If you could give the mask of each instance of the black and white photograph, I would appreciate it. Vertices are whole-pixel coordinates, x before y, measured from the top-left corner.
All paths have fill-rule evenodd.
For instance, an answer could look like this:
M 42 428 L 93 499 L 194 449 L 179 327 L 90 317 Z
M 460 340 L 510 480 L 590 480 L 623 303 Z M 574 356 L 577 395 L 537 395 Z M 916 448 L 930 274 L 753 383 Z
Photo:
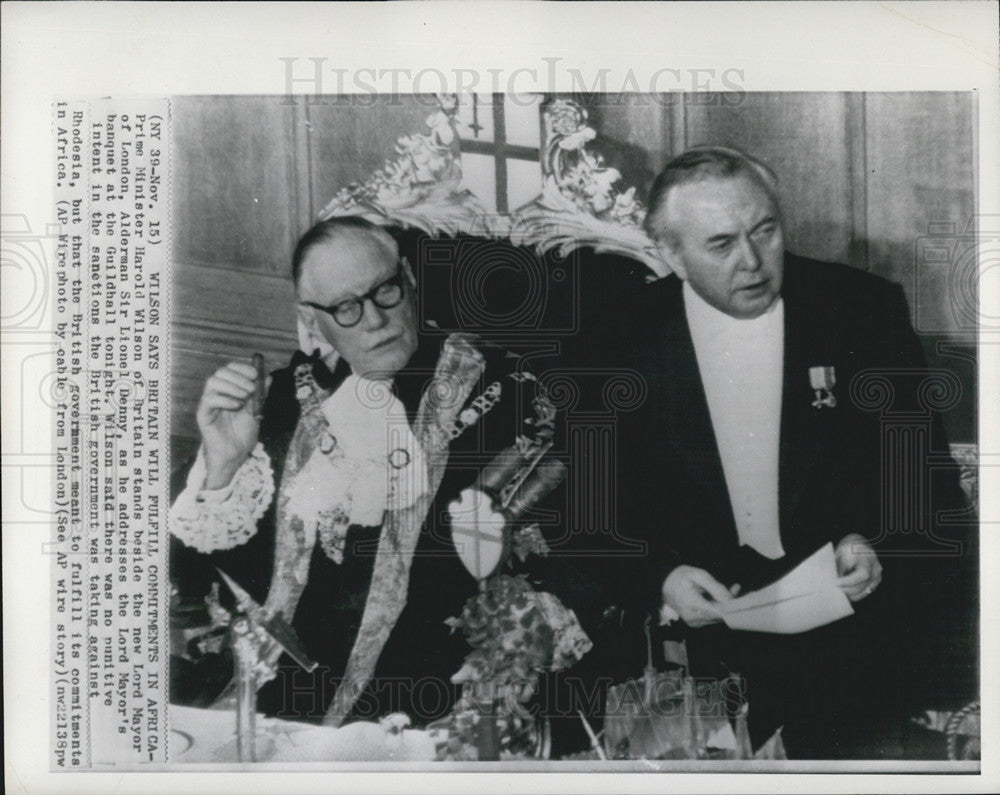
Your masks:
M 32 611 L 37 659 L 38 755 L 58 791 L 59 774 L 83 782 L 113 771 L 207 792 L 282 785 L 280 775 L 319 775 L 308 786 L 473 787 L 492 792 L 505 772 L 534 775 L 537 789 L 674 787 L 644 774 L 700 774 L 681 786 L 745 792 L 784 786 L 880 789 L 921 785 L 978 792 L 989 772 L 997 85 L 933 59 L 904 80 L 900 51 L 835 80 L 821 62 L 807 79 L 783 70 L 774 51 L 763 80 L 753 58 L 726 57 L 727 36 L 740 37 L 736 3 L 676 4 L 678 20 L 720 25 L 711 57 L 657 55 L 643 35 L 632 64 L 621 47 L 650 18 L 666 22 L 674 4 L 623 4 L 606 46 L 582 61 L 583 42 L 601 41 L 600 19 L 619 12 L 608 3 L 386 4 L 386 38 L 366 61 L 370 4 L 324 4 L 320 18 L 333 38 L 267 46 L 243 84 L 193 78 L 175 89 L 143 69 L 123 81 L 47 92 L 29 121 L 4 120 L 16 133 L 41 123 L 36 147 L 46 164 L 41 216 L 6 202 L 4 211 L 5 570 L 24 546 L 23 576 L 45 582 Z M 476 26 L 523 10 L 525 46 L 494 61 L 492 45 L 476 61 Z M 390 50 L 423 24 L 460 55 Z M 780 8 L 815 6 L 816 20 L 834 20 L 832 4 L 747 4 L 772 19 Z M 569 39 L 534 47 L 564 7 Z M 927 36 L 940 4 L 890 3 L 903 16 L 928 8 Z M 234 4 L 252 25 L 271 4 Z M 10 418 L 31 409 L 46 420 L 16 427 Z M 967 4 L 967 20 L 988 18 L 988 4 Z M 226 4 L 189 4 L 202 21 Z M 362 35 L 340 58 L 332 42 Z M 567 21 L 589 4 L 587 28 Z
M 196 735 L 202 709 L 252 691 L 273 735 L 294 741 L 277 759 L 337 760 L 337 733 L 318 729 L 297 741 L 284 720 L 341 730 L 350 749 L 361 732 L 403 759 L 461 761 L 749 759 L 895 760 L 974 759 L 977 752 L 975 306 L 960 269 L 974 231 L 972 94 L 745 93 L 734 94 L 420 95 L 365 102 L 341 94 L 282 104 L 279 97 L 192 97 L 173 100 L 173 329 L 172 338 L 171 681 L 172 727 Z M 195 744 L 177 757 L 225 761 L 221 750 Z M 915 253 L 907 244 L 929 215 L 956 220 L 926 227 Z M 253 629 L 244 645 L 232 621 L 242 611 Z M 226 738 L 214 722 L 205 740 Z

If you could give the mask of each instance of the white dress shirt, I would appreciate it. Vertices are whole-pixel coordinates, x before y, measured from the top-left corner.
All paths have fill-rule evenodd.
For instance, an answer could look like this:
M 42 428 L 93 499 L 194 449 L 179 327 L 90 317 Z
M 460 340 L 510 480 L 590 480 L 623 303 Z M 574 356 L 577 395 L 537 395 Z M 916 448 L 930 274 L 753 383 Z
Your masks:
M 775 559 L 784 556 L 779 527 L 778 476 L 784 342 L 784 306 L 780 297 L 766 313 L 754 319 L 734 318 L 709 305 L 685 282 L 683 286 L 684 305 L 737 528 L 740 543 L 748 545 L 766 557 Z

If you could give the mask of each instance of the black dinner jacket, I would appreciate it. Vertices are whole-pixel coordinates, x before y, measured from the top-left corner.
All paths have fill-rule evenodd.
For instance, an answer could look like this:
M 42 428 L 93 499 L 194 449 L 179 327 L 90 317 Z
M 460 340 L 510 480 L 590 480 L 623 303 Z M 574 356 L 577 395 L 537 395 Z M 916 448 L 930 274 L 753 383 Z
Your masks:
M 664 579 L 678 564 L 704 568 L 728 587 L 738 583 L 745 593 L 777 578 L 824 544 L 856 531 L 870 539 L 884 567 L 883 583 L 846 618 L 795 636 L 729 630 L 722 622 L 694 630 L 679 622 L 666 630 L 667 637 L 686 639 L 690 674 L 717 679 L 736 672 L 749 704 L 751 741 L 758 747 L 780 724 L 799 737 L 798 755 L 816 754 L 800 739 L 829 720 L 910 714 L 928 708 L 953 708 L 975 694 L 975 532 L 971 524 L 939 525 L 932 520 L 940 511 L 962 512 L 962 496 L 939 416 L 931 409 L 949 404 L 946 374 L 929 372 L 900 287 L 854 268 L 786 255 L 784 275 L 784 352 L 779 454 L 779 528 L 785 556 L 773 562 L 740 543 L 683 303 L 682 282 L 674 275 L 644 286 L 598 321 L 561 369 L 575 370 L 581 385 L 578 412 L 594 412 L 606 422 L 610 380 L 630 370 L 640 399 L 620 401 L 613 425 L 613 471 L 604 470 L 612 524 L 600 537 L 579 533 L 565 544 L 600 591 L 591 665 L 596 677 L 615 682 L 641 675 L 649 657 L 660 668 L 663 635 L 657 628 Z M 809 368 L 834 367 L 836 407 L 815 408 Z M 594 456 L 592 449 L 574 450 L 568 425 L 571 471 Z M 600 477 L 572 477 L 594 490 Z M 649 649 L 643 623 L 651 616 Z M 944 543 L 962 540 L 960 550 Z
M 928 374 L 922 350 L 912 327 L 901 287 L 848 266 L 813 261 L 786 254 L 783 291 L 785 324 L 779 472 L 780 533 L 786 556 L 773 562 L 740 544 L 684 308 L 681 281 L 673 275 L 646 286 L 596 326 L 575 365 L 632 369 L 645 381 L 646 399 L 633 411 L 619 412 L 615 427 L 616 468 L 615 535 L 642 546 L 641 554 L 615 554 L 628 544 L 609 543 L 608 555 L 594 556 L 594 575 L 604 582 L 608 600 L 642 613 L 659 609 L 662 581 L 680 563 L 703 567 L 728 586 L 739 582 L 745 591 L 775 579 L 824 544 L 855 531 L 875 540 L 886 521 L 882 483 L 887 412 L 913 411 L 927 418 L 927 453 L 950 465 L 941 419 L 920 404 L 921 384 Z M 916 509 L 933 511 L 962 506 L 956 469 L 935 473 L 933 498 Z M 809 367 L 834 366 L 836 407 L 814 408 Z M 877 540 L 883 545 L 920 544 L 928 540 L 897 535 Z

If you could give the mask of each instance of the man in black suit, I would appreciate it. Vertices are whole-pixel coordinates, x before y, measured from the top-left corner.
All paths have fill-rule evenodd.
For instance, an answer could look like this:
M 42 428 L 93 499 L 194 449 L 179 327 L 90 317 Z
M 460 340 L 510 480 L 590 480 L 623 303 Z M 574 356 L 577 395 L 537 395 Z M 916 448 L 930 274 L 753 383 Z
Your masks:
M 652 186 L 646 227 L 675 274 L 646 286 L 603 322 L 588 349 L 588 361 L 638 371 L 649 390 L 639 409 L 619 415 L 616 431 L 617 534 L 644 545 L 642 556 L 606 557 L 596 568 L 619 612 L 641 617 L 655 612 L 685 628 L 692 673 L 698 677 L 741 673 L 750 707 L 750 734 L 757 747 L 781 725 L 790 756 L 818 758 L 877 756 L 894 752 L 886 731 L 928 694 L 924 688 L 949 686 L 933 678 L 922 650 L 934 643 L 933 612 L 969 630 L 971 610 L 957 570 L 970 551 L 945 538 L 933 519 L 941 510 L 962 507 L 957 472 L 948 453 L 928 371 L 899 286 L 850 267 L 807 260 L 785 252 L 775 178 L 764 165 L 736 150 L 700 147 L 671 160 Z M 787 635 L 729 630 L 721 621 L 724 602 L 776 579 L 829 541 L 835 549 L 838 583 L 855 610 L 854 615 L 804 633 Z M 887 417 L 909 416 L 909 430 L 901 431 Z

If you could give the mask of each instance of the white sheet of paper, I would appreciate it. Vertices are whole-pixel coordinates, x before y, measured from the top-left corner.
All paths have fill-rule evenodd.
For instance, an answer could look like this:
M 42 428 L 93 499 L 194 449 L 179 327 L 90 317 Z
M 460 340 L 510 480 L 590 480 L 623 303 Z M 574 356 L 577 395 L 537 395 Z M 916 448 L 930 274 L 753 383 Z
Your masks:
M 726 603 L 723 608 L 723 620 L 731 629 L 789 634 L 807 631 L 847 616 L 854 612 L 849 600 L 836 583 L 837 573 L 832 543 L 828 543 L 777 582 Z
M 722 615 L 723 619 L 731 629 L 788 634 L 801 633 L 840 619 L 854 612 L 845 594 L 838 588 L 828 588 L 767 605 Z
M 257 714 L 257 761 L 278 762 L 362 761 L 432 761 L 435 757 L 435 743 L 429 731 L 407 728 L 395 735 L 380 723 L 359 721 L 336 729 L 317 725 L 270 718 Z M 234 711 L 194 708 L 171 704 L 170 708 L 171 760 L 177 764 L 238 762 Z

